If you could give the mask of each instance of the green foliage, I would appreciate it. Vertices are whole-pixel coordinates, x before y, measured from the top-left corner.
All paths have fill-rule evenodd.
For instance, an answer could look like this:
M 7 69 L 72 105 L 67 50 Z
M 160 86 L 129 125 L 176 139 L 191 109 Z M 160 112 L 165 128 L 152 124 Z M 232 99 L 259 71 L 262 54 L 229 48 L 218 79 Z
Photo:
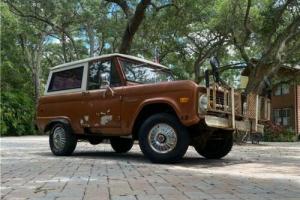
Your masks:
M 34 116 L 34 102 L 32 97 L 33 89 L 29 70 L 24 63 L 24 55 L 18 43 L 18 33 L 20 33 L 20 21 L 13 14 L 9 12 L 7 6 L 1 2 L 0 6 L 1 10 L 1 85 L 1 91 L 0 114 L 1 118 L 0 123 L 0 129 L 1 135 L 25 135 L 35 133 L 33 124 Z
M 1 134 L 2 136 L 7 135 L 26 135 L 35 133 L 33 122 L 34 116 L 34 104 L 31 98 L 22 92 L 1 92 L 1 108 L 0 113 L 2 117 L 0 126 Z

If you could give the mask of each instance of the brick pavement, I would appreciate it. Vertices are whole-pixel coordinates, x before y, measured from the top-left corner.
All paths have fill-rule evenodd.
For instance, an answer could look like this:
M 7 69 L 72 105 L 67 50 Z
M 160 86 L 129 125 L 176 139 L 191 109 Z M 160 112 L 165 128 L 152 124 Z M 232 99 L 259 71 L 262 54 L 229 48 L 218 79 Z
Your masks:
M 234 146 L 232 152 L 222 160 L 207 160 L 201 157 L 190 147 L 182 163 L 167 165 L 151 164 L 142 154 L 137 144 L 128 154 L 115 154 L 108 143 L 94 146 L 84 142 L 79 143 L 72 157 L 56 157 L 51 154 L 48 145 L 48 138 L 44 136 L 28 136 L 26 137 L 11 137 L 1 138 L 1 199 L 6 200 L 33 199 L 61 200 L 65 199 L 76 200 L 107 200 L 162 200 L 177 199 L 181 200 L 220 199 L 278 199 L 300 200 L 300 143 L 264 143 L 260 145 L 252 145 Z

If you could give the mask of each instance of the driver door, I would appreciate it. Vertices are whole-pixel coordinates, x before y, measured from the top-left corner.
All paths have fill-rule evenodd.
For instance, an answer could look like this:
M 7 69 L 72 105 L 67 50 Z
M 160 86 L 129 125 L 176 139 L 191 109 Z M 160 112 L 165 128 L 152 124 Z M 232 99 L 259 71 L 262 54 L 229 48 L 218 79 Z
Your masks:
M 97 60 L 90 62 L 88 68 L 87 85 L 87 89 L 86 98 L 90 113 L 89 118 L 89 124 L 91 132 L 106 134 L 110 135 L 116 133 L 120 133 L 121 129 L 121 103 L 123 87 L 122 86 L 119 74 L 117 72 L 116 68 L 112 59 L 104 60 Z

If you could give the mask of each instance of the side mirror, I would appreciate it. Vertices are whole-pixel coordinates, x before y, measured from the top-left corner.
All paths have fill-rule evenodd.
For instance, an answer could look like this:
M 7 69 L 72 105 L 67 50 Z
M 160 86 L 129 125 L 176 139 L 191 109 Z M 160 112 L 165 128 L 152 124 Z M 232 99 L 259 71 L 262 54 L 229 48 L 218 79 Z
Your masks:
M 107 97 L 106 96 L 106 93 L 109 91 L 111 94 L 111 96 L 114 96 L 114 91 L 110 86 L 109 75 L 108 73 L 105 73 L 101 74 L 101 84 L 102 88 L 103 86 L 107 89 L 106 90 L 103 94 L 103 98 Z
M 209 78 L 209 70 L 205 70 L 205 80 L 206 88 L 209 88 L 210 83 Z
M 220 81 L 219 71 L 218 70 L 220 66 L 219 59 L 218 61 L 217 57 L 213 56 L 212 58 L 211 56 L 210 62 L 212 69 L 212 73 L 214 77 L 216 82 L 219 83 Z
M 107 73 L 103 73 L 102 75 L 101 73 L 101 86 L 109 87 L 110 86 L 109 75 Z
M 220 64 L 218 59 L 216 59 L 218 58 L 214 56 L 210 58 L 210 65 L 211 65 L 213 70 L 219 68 Z

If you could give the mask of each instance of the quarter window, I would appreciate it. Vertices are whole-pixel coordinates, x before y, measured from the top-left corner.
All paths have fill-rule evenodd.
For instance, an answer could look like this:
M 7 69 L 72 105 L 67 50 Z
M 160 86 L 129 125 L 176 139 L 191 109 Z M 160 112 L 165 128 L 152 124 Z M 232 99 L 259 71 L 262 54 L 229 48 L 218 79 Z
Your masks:
M 104 80 L 103 80 L 105 76 L 108 81 L 109 81 L 111 86 L 120 86 L 121 84 L 120 78 L 115 66 L 111 60 L 101 61 L 96 61 L 92 62 L 89 64 L 88 77 L 88 84 L 87 86 L 88 90 L 91 90 L 103 88 L 106 84 Z
M 53 73 L 51 79 L 48 90 L 48 92 L 60 91 L 63 90 L 76 89 L 81 88 L 83 71 L 83 66 L 79 67 L 67 70 L 56 72 Z

